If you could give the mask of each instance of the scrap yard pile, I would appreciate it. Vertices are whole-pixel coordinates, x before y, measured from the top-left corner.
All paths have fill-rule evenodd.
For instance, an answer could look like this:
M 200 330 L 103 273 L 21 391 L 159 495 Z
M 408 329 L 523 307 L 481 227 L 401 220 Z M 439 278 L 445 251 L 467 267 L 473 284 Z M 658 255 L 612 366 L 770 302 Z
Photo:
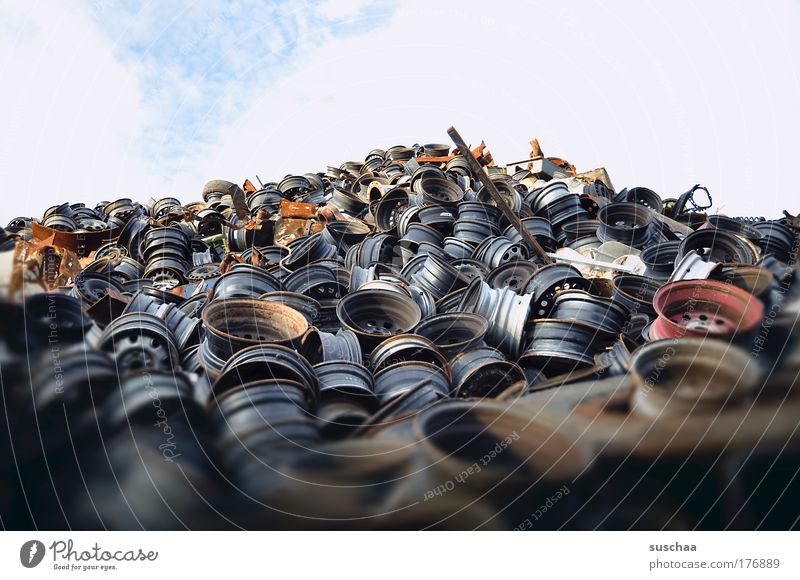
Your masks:
M 473 529 L 792 528 L 800 515 L 797 377 L 799 373 L 797 244 L 800 221 L 788 211 L 774 219 L 729 217 L 712 213 L 712 195 L 700 184 L 664 197 L 645 187 L 615 188 L 605 168 L 579 172 L 566 160 L 544 156 L 535 139 L 527 159 L 499 166 L 486 148 L 432 144 L 373 149 L 364 159 L 263 184 L 210 181 L 198 201 L 117 199 L 93 205 L 62 203 L 38 217 L 15 217 L 0 232 L 0 382 L 0 523 L 10 529 L 438 528 Z

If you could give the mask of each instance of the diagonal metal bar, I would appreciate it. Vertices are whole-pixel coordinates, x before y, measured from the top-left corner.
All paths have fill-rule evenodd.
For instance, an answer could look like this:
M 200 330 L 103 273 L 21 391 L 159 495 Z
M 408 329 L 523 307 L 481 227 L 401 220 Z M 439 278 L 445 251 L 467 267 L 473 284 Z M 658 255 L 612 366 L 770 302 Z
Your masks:
M 466 160 L 471 170 L 478 178 L 489 193 L 496 205 L 521 236 L 526 246 L 536 254 L 547 264 L 554 262 L 534 237 L 522 224 L 520 219 L 508 205 L 499 193 L 496 187 L 470 150 L 463 139 L 453 126 L 446 131 Z

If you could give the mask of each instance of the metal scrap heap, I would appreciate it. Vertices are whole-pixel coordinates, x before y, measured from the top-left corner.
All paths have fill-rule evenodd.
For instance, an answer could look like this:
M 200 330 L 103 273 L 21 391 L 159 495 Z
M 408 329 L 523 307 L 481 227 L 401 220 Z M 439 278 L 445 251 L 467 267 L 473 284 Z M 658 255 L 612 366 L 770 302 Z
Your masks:
M 431 144 L 373 149 L 361 160 L 256 186 L 217 180 L 205 184 L 200 201 L 118 199 L 91 207 L 77 202 L 50 207 L 40 218 L 16 217 L 0 233 L 2 427 L 0 431 L 0 520 L 4 527 L 21 529 L 434 528 L 473 529 L 796 528 L 800 511 L 797 380 L 800 370 L 798 340 L 797 218 L 788 213 L 771 220 L 710 215 L 711 195 L 699 184 L 670 199 L 642 186 L 616 190 L 605 168 L 580 173 L 566 160 L 545 156 L 534 139 L 530 158 L 498 167 L 487 149 Z

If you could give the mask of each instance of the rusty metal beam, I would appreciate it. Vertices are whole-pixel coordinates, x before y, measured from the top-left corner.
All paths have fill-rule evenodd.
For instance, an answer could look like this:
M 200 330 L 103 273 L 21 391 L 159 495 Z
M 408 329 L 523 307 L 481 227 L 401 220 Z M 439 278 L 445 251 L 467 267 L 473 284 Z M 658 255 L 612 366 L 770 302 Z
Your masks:
M 489 193 L 496 205 L 521 236 L 526 246 L 536 254 L 547 264 L 554 262 L 534 237 L 522 224 L 519 216 L 515 214 L 498 192 L 497 188 L 475 158 L 463 139 L 454 127 L 450 127 L 447 131 L 448 134 L 467 161 L 472 171 L 478 178 Z

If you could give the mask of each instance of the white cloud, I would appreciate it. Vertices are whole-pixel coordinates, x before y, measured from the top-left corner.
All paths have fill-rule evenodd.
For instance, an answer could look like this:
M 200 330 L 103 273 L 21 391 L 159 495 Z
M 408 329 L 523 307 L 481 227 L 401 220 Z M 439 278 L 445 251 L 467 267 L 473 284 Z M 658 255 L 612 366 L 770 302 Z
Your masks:
M 317 14 L 326 18 L 351 18 L 356 16 L 369 4 L 368 0 L 325 0 L 321 5 L 317 7 Z
M 113 199 L 127 193 L 144 196 L 150 186 L 158 187 L 158 180 L 151 179 L 141 160 L 130 152 L 129 144 L 143 120 L 138 105 L 140 91 L 136 76 L 113 58 L 110 43 L 100 34 L 85 11 L 61 3 L 45 1 L 37 3 L 34 11 L 27 2 L 3 3 L 0 17 L 6 24 L 0 38 L 0 77 L 4 80 L 0 95 L 0 175 L 3 191 L 2 215 L 7 219 L 17 215 L 39 214 L 47 207 L 61 201 Z
M 141 84 L 149 89 L 140 103 L 147 121 L 137 144 L 152 162 L 153 170 L 160 174 L 172 174 L 184 158 L 195 158 L 216 142 L 218 128 L 232 122 L 260 92 L 303 62 L 318 46 L 336 35 L 362 33 L 361 28 L 352 26 L 368 11 L 372 15 L 382 0 L 362 0 L 352 5 L 325 9 L 318 0 L 238 0 L 234 1 L 198 0 L 190 4 L 153 2 L 143 4 L 104 0 L 95 0 L 108 3 L 97 15 L 98 23 L 110 37 L 120 39 L 115 55 L 121 62 L 135 70 Z M 370 26 L 377 26 L 381 20 L 370 19 Z
M 139 199 L 176 193 L 186 200 L 197 198 L 202 184 L 193 172 L 199 158 L 219 143 L 218 130 L 235 120 L 252 97 L 278 79 L 328 37 L 349 32 L 351 14 L 324 16 L 316 14 L 314 0 L 277 2 L 197 0 L 188 6 L 154 2 L 137 4 L 115 0 L 94 0 L 68 5 L 51 0 L 34 3 L 16 0 L 0 5 L 0 71 L 5 89 L 0 93 L 0 178 L 10 199 L 0 211 L 0 223 L 18 214 L 39 216 L 46 207 L 66 200 L 93 203 L 126 195 Z

